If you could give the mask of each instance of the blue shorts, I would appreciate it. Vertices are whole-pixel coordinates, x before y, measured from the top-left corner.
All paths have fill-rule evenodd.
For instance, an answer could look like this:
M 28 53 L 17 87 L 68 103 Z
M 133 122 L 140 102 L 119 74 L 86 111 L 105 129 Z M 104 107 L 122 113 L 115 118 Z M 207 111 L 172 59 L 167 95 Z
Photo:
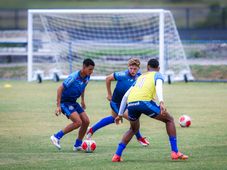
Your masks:
M 73 112 L 77 112 L 79 114 L 85 111 L 83 109 L 77 102 L 67 102 L 65 103 L 61 103 L 61 107 L 62 113 L 66 115 L 67 117 L 68 119 L 69 117 Z
M 151 101 L 136 101 L 138 102 L 134 102 L 128 103 L 128 114 L 129 120 L 134 121 L 138 119 L 141 115 L 142 113 L 152 118 L 153 118 L 159 115 L 160 113 L 160 106 L 158 106 L 155 102 Z
M 120 103 L 116 103 L 112 101 L 110 101 L 110 106 L 113 111 L 118 115 L 120 107 Z M 127 106 L 125 109 L 126 111 Z

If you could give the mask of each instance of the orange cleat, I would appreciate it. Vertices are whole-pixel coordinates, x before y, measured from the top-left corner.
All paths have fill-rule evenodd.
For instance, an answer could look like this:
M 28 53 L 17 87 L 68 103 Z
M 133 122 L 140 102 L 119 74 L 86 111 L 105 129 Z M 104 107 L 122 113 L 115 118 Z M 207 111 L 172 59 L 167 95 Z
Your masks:
M 177 153 L 172 151 L 171 154 L 172 161 L 173 160 L 178 160 L 179 159 L 184 160 L 188 159 L 188 156 L 183 154 L 182 153 L 178 151 Z
M 123 160 L 121 157 L 116 154 L 115 153 L 112 159 L 112 162 L 122 162 Z
M 148 146 L 149 145 L 149 141 L 145 138 L 147 137 L 140 137 L 142 138 L 137 139 L 139 143 L 143 146 Z
M 86 137 L 87 139 L 91 139 L 91 138 L 93 134 L 93 129 L 92 128 L 88 128 L 87 134 Z

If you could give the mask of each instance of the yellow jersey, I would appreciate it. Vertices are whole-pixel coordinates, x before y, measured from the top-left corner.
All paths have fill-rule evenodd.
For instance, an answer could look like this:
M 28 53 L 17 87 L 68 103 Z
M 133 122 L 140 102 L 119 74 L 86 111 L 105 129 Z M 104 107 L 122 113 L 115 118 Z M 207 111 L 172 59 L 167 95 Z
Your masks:
M 150 72 L 147 72 L 138 77 L 137 81 L 136 81 L 134 86 L 132 88 L 128 97 L 128 101 L 127 102 L 144 101 L 148 101 L 155 100 L 156 94 L 155 83 L 157 79 L 161 79 L 164 81 L 162 76 L 161 73 L 153 71 L 148 71 Z

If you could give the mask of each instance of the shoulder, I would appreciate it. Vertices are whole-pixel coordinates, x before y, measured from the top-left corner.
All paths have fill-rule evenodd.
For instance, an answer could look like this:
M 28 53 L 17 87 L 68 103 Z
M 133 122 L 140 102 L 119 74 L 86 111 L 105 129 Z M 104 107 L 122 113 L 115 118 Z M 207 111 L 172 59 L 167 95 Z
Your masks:
M 71 72 L 70 76 L 76 78 L 79 76 L 79 71 L 76 71 L 72 73 Z
M 117 80 L 122 79 L 123 78 L 127 76 L 127 74 L 128 76 L 127 71 L 120 71 L 118 72 L 114 72 L 113 75 L 116 81 Z
M 164 81 L 164 79 L 163 75 L 159 72 L 155 72 L 154 77 L 155 81 L 158 79 L 162 79 L 160 80 Z
M 136 77 L 140 77 L 138 76 L 142 75 L 141 71 L 139 70 L 136 75 Z

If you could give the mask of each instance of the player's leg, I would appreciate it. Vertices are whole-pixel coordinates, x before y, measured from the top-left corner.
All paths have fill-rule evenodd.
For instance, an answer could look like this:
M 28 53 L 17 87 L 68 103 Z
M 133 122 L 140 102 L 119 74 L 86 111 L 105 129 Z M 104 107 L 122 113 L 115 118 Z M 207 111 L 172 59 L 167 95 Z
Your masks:
M 92 135 L 98 130 L 110 124 L 113 124 L 119 110 L 119 104 L 116 103 L 111 101 L 110 104 L 112 110 L 111 111 L 111 115 L 103 118 L 96 123 L 90 128 L 89 129 L 87 133 L 87 138 L 91 138 Z
M 55 134 L 51 136 L 51 140 L 54 145 L 59 149 L 61 148 L 60 143 L 60 139 L 66 134 L 81 126 L 82 122 L 77 112 L 73 112 L 69 117 L 69 119 L 73 122 L 69 124 L 62 130 L 61 130 Z
M 123 152 L 127 145 L 135 134 L 138 132 L 140 125 L 139 119 L 138 119 L 134 121 L 130 121 L 130 128 L 124 135 L 121 141 L 118 145 L 117 149 L 112 159 L 112 162 L 120 162 L 122 161 L 121 156 L 122 156 L 122 152 Z
M 135 135 L 137 139 L 138 142 L 143 146 L 148 146 L 149 144 L 149 142 L 146 138 L 145 136 L 144 138 L 140 132 L 140 130 L 138 130 L 138 131 Z M 128 115 L 128 111 L 126 108 L 126 112 L 125 110 L 123 117 L 128 120 L 129 120 Z
M 81 125 L 78 133 L 78 136 L 73 147 L 73 149 L 74 151 L 81 150 L 81 147 L 82 141 L 86 133 L 88 127 L 90 123 L 89 117 L 88 116 L 81 106 L 77 103 L 76 104 L 76 109 L 79 115 L 81 121 Z
M 188 156 L 183 154 L 180 152 L 179 152 L 177 144 L 177 140 L 176 129 L 173 117 L 167 112 L 165 116 L 164 116 L 160 114 L 159 115 L 155 117 L 155 119 L 163 122 L 166 124 L 166 130 L 169 137 L 170 147 L 171 145 L 171 158 L 174 160 L 181 159 L 186 160 L 184 159 L 188 159 Z
M 71 123 L 64 128 L 64 129 L 59 131 L 50 137 L 52 143 L 59 149 L 61 149 L 60 143 L 60 139 L 66 134 L 74 130 L 75 129 L 77 129 L 82 123 L 81 119 L 80 118 L 77 111 L 75 109 L 74 103 L 67 104 L 63 103 L 65 104 L 61 104 L 61 107 L 62 111 L 67 117 L 68 118 L 73 122 Z
M 81 150 L 81 147 L 82 141 L 86 133 L 88 127 L 90 123 L 89 117 L 87 116 L 86 112 L 82 112 L 81 114 L 80 112 L 80 117 L 82 121 L 82 123 L 78 133 L 78 136 L 75 142 L 73 149 L 74 151 Z

